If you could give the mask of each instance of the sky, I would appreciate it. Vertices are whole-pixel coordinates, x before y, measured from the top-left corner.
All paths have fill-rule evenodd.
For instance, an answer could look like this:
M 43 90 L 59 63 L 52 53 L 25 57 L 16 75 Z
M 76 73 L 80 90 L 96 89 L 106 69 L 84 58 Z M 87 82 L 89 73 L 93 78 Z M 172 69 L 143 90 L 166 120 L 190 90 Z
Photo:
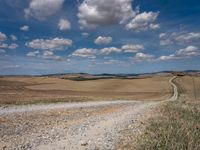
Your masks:
M 61 73 L 79 73 L 79 72 L 96 74 L 105 73 L 143 73 L 163 71 L 169 70 L 173 71 L 190 70 L 200 70 L 200 0 L 0 0 L 0 75 L 35 75 Z

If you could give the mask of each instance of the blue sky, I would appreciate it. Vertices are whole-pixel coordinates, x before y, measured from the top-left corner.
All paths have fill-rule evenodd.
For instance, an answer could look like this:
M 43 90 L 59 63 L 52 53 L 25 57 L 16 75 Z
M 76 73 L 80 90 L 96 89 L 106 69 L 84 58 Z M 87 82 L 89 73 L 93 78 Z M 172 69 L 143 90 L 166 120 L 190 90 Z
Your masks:
M 0 74 L 29 74 L 34 75 L 38 74 L 82 72 L 89 73 L 135 73 L 154 72 L 166 70 L 200 70 L 200 2 L 199 0 L 109 0 L 0 0 Z

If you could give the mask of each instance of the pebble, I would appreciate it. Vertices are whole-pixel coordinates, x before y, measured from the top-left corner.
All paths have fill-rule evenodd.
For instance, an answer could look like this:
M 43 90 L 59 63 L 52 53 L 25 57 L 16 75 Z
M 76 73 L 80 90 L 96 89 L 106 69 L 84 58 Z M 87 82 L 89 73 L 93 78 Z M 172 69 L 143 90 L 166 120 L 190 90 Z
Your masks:
M 80 144 L 81 142 L 81 146 L 87 146 L 88 144 L 88 142 L 86 141 L 81 141 Z

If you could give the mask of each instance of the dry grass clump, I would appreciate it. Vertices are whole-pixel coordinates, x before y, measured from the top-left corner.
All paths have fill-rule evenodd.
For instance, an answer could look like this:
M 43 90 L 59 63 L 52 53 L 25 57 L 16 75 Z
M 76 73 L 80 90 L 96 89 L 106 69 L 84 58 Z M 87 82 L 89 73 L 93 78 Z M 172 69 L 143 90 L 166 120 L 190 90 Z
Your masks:
M 189 103 L 181 101 L 176 101 L 178 102 L 169 102 L 163 106 L 160 110 L 160 116 L 156 118 L 150 120 L 149 125 L 147 125 L 146 131 L 140 138 L 138 146 L 137 144 L 137 149 L 142 150 L 199 150 L 200 148 L 200 104 L 199 102 L 195 102 Z

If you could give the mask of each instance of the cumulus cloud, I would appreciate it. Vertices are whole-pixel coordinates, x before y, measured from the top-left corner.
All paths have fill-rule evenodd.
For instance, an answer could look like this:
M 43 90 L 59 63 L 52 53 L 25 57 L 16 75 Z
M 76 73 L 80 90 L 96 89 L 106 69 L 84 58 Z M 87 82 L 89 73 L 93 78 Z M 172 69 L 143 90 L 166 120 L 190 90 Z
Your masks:
M 51 56 L 55 54 L 51 51 L 44 51 L 43 54 L 45 56 Z
M 10 35 L 11 40 L 16 41 L 17 39 L 18 38 L 14 35 Z
M 24 9 L 25 17 L 28 18 L 32 17 L 39 20 L 44 20 L 48 17 L 54 14 L 59 10 L 60 10 L 64 2 L 64 0 L 31 0 L 31 1 L 28 8 Z
M 2 42 L 6 40 L 7 38 L 7 37 L 4 33 L 0 32 L 0 42 Z
M 87 57 L 94 58 L 98 55 L 101 56 L 99 55 L 104 55 L 104 56 L 108 55 L 115 54 L 123 52 L 135 53 L 136 52 L 144 49 L 143 45 L 135 44 L 137 45 L 130 44 L 126 44 L 128 45 L 123 45 L 122 48 L 112 47 L 107 47 L 100 49 L 86 48 L 82 48 L 77 50 L 72 53 L 72 56 Z M 111 58 L 109 57 L 103 57 L 106 58 Z
M 11 49 L 16 49 L 18 46 L 18 44 L 13 43 L 9 45 L 8 48 Z
M 159 12 L 145 12 L 138 14 L 126 25 L 126 29 L 131 30 L 140 31 L 144 31 L 150 29 L 156 29 L 160 27 L 158 24 L 154 24 L 154 23 L 156 20 L 159 14 Z
M 162 39 L 164 40 L 160 40 L 160 45 L 163 46 L 169 45 L 173 43 L 170 39 Z
M 3 49 L 15 49 L 19 46 L 18 45 L 14 43 L 8 44 L 3 42 L 7 40 L 7 35 L 1 32 L 0 33 L 0 48 L 2 52 L 6 51 Z
M 61 56 L 55 55 L 53 51 L 43 51 L 42 55 L 39 55 L 40 58 L 52 60 L 62 60 Z
M 46 50 L 48 51 L 43 51 L 42 53 L 38 50 L 36 51 L 35 51 L 27 53 L 27 56 L 30 57 L 35 57 L 44 59 L 53 60 L 60 60 L 63 59 L 59 56 L 53 54 L 55 53 L 52 51 L 50 51 Z
M 65 30 L 69 30 L 71 27 L 71 23 L 66 19 L 60 19 L 58 25 L 59 30 L 64 31 Z
M 109 55 L 114 53 L 118 53 L 122 52 L 122 50 L 118 48 L 114 47 L 110 47 L 106 48 L 100 49 L 100 54 L 103 55 Z
M 121 48 L 124 52 L 129 53 L 135 53 L 139 51 L 144 49 L 144 46 L 139 44 L 125 44 L 127 45 L 123 45 Z
M 181 59 L 185 58 L 189 58 L 193 57 L 200 56 L 200 50 L 195 46 L 186 46 L 188 47 L 179 50 L 174 54 L 173 54 L 166 56 L 161 56 L 157 59 L 160 60 L 165 61 L 170 60 Z
M 84 0 L 79 6 L 78 8 L 79 12 L 78 11 L 79 22 L 83 28 L 94 28 L 100 25 L 109 25 L 115 23 L 119 23 L 121 24 L 126 22 L 127 21 L 135 15 L 135 13 L 132 9 L 132 3 L 131 5 L 132 0 Z
M 169 45 L 174 43 L 183 44 L 187 43 L 198 42 L 199 39 L 200 41 L 200 33 L 198 32 L 174 32 L 172 33 L 162 33 L 159 35 L 160 41 L 160 45 L 163 46 Z
M 186 46 L 188 47 L 179 50 L 176 54 L 177 56 L 184 57 L 199 56 L 200 54 L 200 53 L 199 49 L 195 46 Z
M 176 35 L 174 39 L 177 41 L 182 42 L 190 42 L 194 40 L 199 40 L 200 38 L 200 32 L 196 33 L 192 32 L 188 33 L 183 33 L 179 35 Z
M 81 57 L 96 58 L 97 50 L 98 49 L 86 48 L 80 48 L 82 49 L 78 49 L 72 53 L 72 56 Z
M 160 60 L 165 61 L 170 60 L 174 60 L 179 58 L 177 57 L 173 54 L 172 54 L 168 56 L 161 56 L 157 59 Z
M 29 26 L 25 25 L 21 27 L 20 26 L 20 30 L 25 31 L 29 31 Z
M 39 54 L 41 53 L 37 50 L 37 51 L 32 52 L 28 52 L 27 55 L 29 57 L 35 57 Z
M 137 54 L 133 57 L 134 61 L 138 62 L 147 61 L 151 61 L 155 59 L 155 56 L 153 55 L 141 53 L 135 53 Z
M 19 46 L 17 44 L 13 43 L 9 45 L 10 44 L 3 43 L 1 45 L 0 43 L 0 48 L 3 49 L 15 49 Z
M 155 30 L 160 28 L 160 25 L 158 24 L 150 24 L 149 27 L 150 29 Z
M 166 33 L 160 33 L 159 36 L 160 40 L 161 39 L 166 37 Z
M 166 46 L 174 43 L 174 40 L 175 36 L 174 38 L 175 33 L 170 34 L 166 33 L 161 33 L 159 34 L 160 42 L 161 47 L 162 46 Z
M 8 48 L 8 44 L 2 43 L 1 45 L 0 43 L 0 48 L 3 49 L 4 49 Z
M 112 37 L 104 37 L 100 36 L 96 38 L 94 42 L 95 42 L 95 44 L 101 45 L 105 45 L 111 43 L 112 41 Z
M 35 39 L 30 42 L 28 42 L 27 41 L 26 46 L 34 49 L 45 50 L 52 50 L 50 51 L 59 50 L 63 50 L 67 48 L 72 45 L 73 41 L 72 43 L 72 40 L 63 38 L 55 38 L 51 39 Z

